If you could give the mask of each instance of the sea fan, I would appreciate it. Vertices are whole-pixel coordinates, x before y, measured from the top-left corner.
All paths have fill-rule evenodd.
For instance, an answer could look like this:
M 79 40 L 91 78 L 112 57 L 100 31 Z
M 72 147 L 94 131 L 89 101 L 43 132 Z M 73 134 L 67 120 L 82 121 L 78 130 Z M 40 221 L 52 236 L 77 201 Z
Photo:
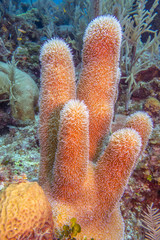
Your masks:
M 142 223 L 142 225 L 145 229 L 146 230 L 145 235 L 146 239 L 149 240 L 160 240 L 160 214 L 159 209 L 155 208 L 153 208 L 153 203 L 149 206 L 148 204 L 147 208 L 147 212 L 144 212 L 144 214 L 142 214 L 143 219 L 141 219 Z

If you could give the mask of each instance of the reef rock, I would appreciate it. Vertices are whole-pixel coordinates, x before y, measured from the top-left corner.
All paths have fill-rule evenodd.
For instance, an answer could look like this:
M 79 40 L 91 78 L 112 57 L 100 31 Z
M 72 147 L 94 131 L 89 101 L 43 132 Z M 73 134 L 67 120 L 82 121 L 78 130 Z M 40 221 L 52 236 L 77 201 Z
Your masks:
M 0 96 L 1 102 L 8 100 L 11 108 L 11 112 L 13 119 L 17 120 L 18 123 L 29 123 L 29 122 L 34 120 L 35 116 L 35 109 L 37 108 L 38 104 L 39 91 L 37 86 L 33 79 L 26 73 L 16 68 L 15 64 L 12 63 L 8 64 L 1 62 L 0 63 Z

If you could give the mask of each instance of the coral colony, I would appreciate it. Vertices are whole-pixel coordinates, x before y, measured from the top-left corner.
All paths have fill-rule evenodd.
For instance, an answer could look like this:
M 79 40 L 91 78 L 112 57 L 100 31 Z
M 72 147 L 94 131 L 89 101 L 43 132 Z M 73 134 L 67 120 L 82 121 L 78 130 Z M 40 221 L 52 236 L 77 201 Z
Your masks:
M 39 174 L 39 184 L 30 182 L 10 185 L 2 194 L 0 201 L 0 239 L 34 239 L 41 234 L 41 239 L 53 239 L 53 233 L 58 231 L 74 217 L 81 226 L 81 231 L 75 239 L 120 240 L 124 239 L 124 225 L 119 206 L 119 202 L 123 194 L 125 187 L 138 159 L 146 145 L 152 129 L 152 122 L 149 116 L 143 112 L 138 112 L 128 117 L 125 128 L 114 132 L 110 137 L 106 148 L 102 142 L 109 133 L 114 112 L 114 105 L 116 101 L 120 76 L 119 63 L 120 50 L 122 34 L 119 22 L 113 16 L 102 16 L 95 19 L 88 25 L 84 37 L 82 62 L 83 62 L 81 75 L 76 89 L 75 73 L 71 51 L 63 40 L 53 39 L 46 42 L 42 48 L 40 58 L 42 66 L 41 75 L 40 110 L 40 127 L 39 131 L 41 154 L 41 158 Z

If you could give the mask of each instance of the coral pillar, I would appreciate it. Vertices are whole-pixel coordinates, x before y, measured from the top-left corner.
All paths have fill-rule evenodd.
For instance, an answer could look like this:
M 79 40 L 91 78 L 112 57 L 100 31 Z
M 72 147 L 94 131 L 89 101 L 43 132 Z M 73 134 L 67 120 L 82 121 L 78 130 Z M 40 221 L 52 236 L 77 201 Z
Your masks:
M 77 100 L 70 100 L 65 106 L 61 112 L 61 117 L 58 138 L 58 143 L 55 162 L 54 167 L 54 189 L 55 195 L 58 199 L 70 201 L 74 201 L 81 196 L 82 192 L 82 187 L 86 179 L 87 170 L 88 166 L 89 152 L 89 120 L 88 122 L 89 115 L 86 106 L 81 102 Z
M 121 40 L 122 36 L 121 29 L 119 22 L 114 18 L 110 16 L 106 17 L 102 16 L 97 18 L 91 22 L 87 29 L 85 33 L 84 39 L 83 54 L 83 62 L 82 73 L 80 77 L 80 82 L 78 86 L 77 92 L 77 96 L 80 100 L 84 100 L 84 101 L 88 108 L 90 113 L 89 119 L 90 119 L 89 133 L 90 135 L 90 160 L 95 160 L 97 153 L 95 152 L 99 151 L 100 146 L 105 134 L 109 133 L 111 123 L 114 111 L 114 102 L 116 95 L 117 84 L 120 73 L 119 72 L 118 64 L 120 53 L 120 48 Z
M 98 190 L 99 196 L 101 196 L 100 200 L 99 211 L 100 213 L 102 210 L 101 216 L 105 217 L 112 212 L 116 204 L 121 198 L 133 168 L 139 155 L 141 148 L 141 139 L 139 135 L 136 131 L 132 129 L 127 128 L 119 130 L 112 134 L 108 145 L 104 153 L 98 161 L 96 168 L 96 182 Z
M 40 124 L 39 133 L 41 152 L 41 159 L 39 175 L 39 182 L 42 186 L 47 179 L 49 185 L 52 180 L 53 163 L 54 163 L 56 149 L 57 147 L 57 134 L 58 130 L 59 120 L 60 111 L 65 103 L 69 100 L 75 97 L 75 73 L 74 69 L 72 56 L 70 50 L 64 41 L 57 39 L 53 39 L 44 44 L 42 49 L 40 58 L 42 65 L 41 83 L 40 102 Z

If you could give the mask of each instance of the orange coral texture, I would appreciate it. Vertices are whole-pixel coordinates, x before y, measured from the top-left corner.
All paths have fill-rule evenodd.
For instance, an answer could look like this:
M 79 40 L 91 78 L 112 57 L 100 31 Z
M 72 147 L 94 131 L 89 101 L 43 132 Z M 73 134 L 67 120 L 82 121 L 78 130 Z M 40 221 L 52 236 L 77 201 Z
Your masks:
M 43 236 L 42 239 L 51 239 L 52 234 L 53 224 L 52 213 L 50 205 L 41 187 L 37 183 L 33 183 L 25 182 L 26 183 L 15 184 L 11 184 L 6 190 L 1 193 L 0 198 L 0 240 L 10 240 L 25 239 L 32 240 L 37 239 L 38 234 L 40 235 L 44 234 L 44 238 Z
M 117 95 L 118 84 L 120 76 L 120 71 L 118 65 L 119 61 L 121 38 L 121 28 L 118 21 L 110 16 L 105 17 L 98 17 L 90 23 L 85 33 L 84 39 L 83 56 L 83 64 L 82 71 L 77 89 L 77 101 L 73 98 L 67 101 L 60 90 L 64 80 L 59 69 L 65 72 L 67 68 L 65 63 L 61 61 L 54 66 L 49 64 L 55 57 L 62 54 L 58 49 L 57 39 L 50 40 L 42 49 L 41 58 L 47 61 L 42 61 L 42 92 L 41 97 L 42 101 L 41 112 L 42 119 L 52 119 L 53 112 L 62 104 L 58 99 L 63 99 L 64 106 L 59 115 L 59 126 L 56 151 L 53 147 L 52 154 L 52 174 L 51 178 L 41 176 L 42 171 L 40 171 L 40 183 L 48 197 L 52 207 L 55 228 L 59 229 L 73 217 L 77 217 L 77 222 L 81 225 L 82 231 L 76 238 L 79 240 L 84 238 L 85 235 L 88 239 L 92 238 L 100 240 L 122 240 L 124 227 L 118 204 L 133 169 L 143 147 L 146 142 L 151 130 L 147 131 L 146 138 L 143 136 L 143 132 L 138 133 L 139 129 L 133 124 L 127 128 L 118 131 L 113 134 L 106 149 L 101 153 L 101 145 L 106 133 L 109 133 L 114 111 L 114 106 Z M 43 104 L 47 105 L 48 101 L 46 95 L 43 95 L 43 89 L 51 85 L 51 89 L 57 88 L 59 97 L 55 100 L 50 91 L 50 99 L 53 100 L 56 107 L 51 107 L 47 113 L 43 109 Z M 44 130 L 44 136 L 40 133 L 40 142 L 41 148 L 48 153 L 48 148 L 45 148 L 43 137 L 46 139 L 46 133 Z M 147 119 L 142 112 L 139 120 L 139 124 L 149 126 Z M 45 159 L 41 150 L 42 158 L 41 162 L 42 166 L 47 166 L 47 158 Z M 54 52 L 56 53 L 49 60 L 46 56 Z M 68 65 L 72 68 L 73 61 L 69 60 Z M 52 141 L 48 141 L 48 145 L 52 150 Z M 41 124 L 40 129 L 41 133 L 43 128 L 46 124 Z M 66 57 L 67 45 L 63 54 Z M 49 70 L 45 70 L 45 66 L 49 66 Z M 43 71 L 50 71 L 44 75 Z M 52 46 L 55 50 L 50 52 Z M 129 122 L 132 122 L 132 116 Z M 42 177 L 45 181 L 41 181 Z

